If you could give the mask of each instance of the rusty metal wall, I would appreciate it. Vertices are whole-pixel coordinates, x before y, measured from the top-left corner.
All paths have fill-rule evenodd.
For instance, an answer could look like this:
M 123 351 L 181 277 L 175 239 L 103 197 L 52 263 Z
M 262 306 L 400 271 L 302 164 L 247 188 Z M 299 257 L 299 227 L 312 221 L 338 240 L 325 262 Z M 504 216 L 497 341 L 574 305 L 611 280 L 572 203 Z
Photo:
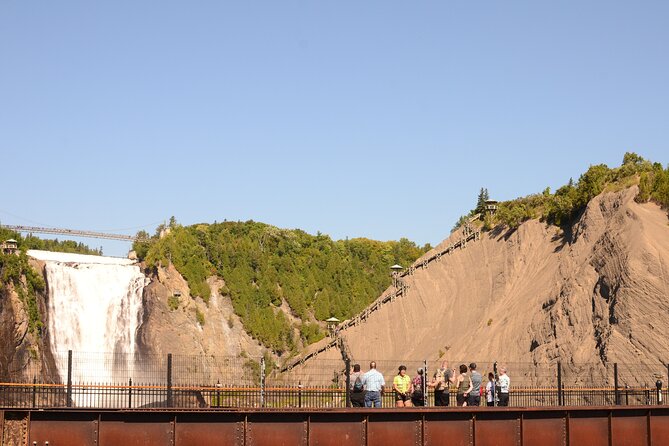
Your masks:
M 669 406 L 601 407 L 536 408 L 416 409 L 395 410 L 391 409 L 276 410 L 184 411 L 118 411 L 108 410 L 90 411 L 72 410 L 0 411 L 0 435 L 2 446 L 203 446 L 212 445 L 235 446 L 380 446 L 393 445 L 430 446 L 446 444 L 460 446 L 623 446 L 656 446 L 669 444 Z M 17 436 L 7 436 L 7 421 L 26 427 L 27 433 L 18 443 Z

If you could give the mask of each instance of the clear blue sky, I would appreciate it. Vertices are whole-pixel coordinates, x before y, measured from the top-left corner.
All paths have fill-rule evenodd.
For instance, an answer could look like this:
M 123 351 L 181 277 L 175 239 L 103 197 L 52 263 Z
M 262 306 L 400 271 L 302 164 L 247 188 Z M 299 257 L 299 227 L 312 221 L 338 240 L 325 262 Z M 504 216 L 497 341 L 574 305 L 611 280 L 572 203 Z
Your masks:
M 619 165 L 626 150 L 667 165 L 669 156 L 669 1 L 472 1 L 397 2 L 387 1 L 34 1 L 0 0 L 0 154 L 2 160 L 0 222 L 134 233 L 141 228 L 150 231 L 173 214 L 181 224 L 248 219 L 328 234 L 336 239 L 361 236 L 384 240 L 406 237 L 421 244 L 444 239 L 459 216 L 473 207 L 480 187 L 487 187 L 492 197 L 503 200 L 561 186 L 593 164 Z M 112 255 L 124 255 L 129 245 L 88 240 Z

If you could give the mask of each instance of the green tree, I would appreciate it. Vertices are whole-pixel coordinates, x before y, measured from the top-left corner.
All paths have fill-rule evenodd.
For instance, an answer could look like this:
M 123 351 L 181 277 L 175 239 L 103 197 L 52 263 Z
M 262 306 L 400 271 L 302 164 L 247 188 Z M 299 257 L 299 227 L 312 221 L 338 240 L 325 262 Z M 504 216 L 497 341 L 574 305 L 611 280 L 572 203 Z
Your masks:
M 225 286 L 221 291 L 230 296 L 235 313 L 240 317 L 247 331 L 264 344 L 279 351 L 289 350 L 295 346 L 291 324 L 278 309 L 285 298 L 294 316 L 306 321 L 315 316 L 320 322 L 333 315 L 341 319 L 349 318 L 376 298 L 391 282 L 388 266 L 397 263 L 408 265 L 426 251 L 405 238 L 399 241 L 381 242 L 365 239 L 334 241 L 324 234 L 311 235 L 299 230 L 286 230 L 251 221 L 195 225 L 187 227 L 178 226 L 162 239 L 155 236 L 148 241 L 149 248 L 143 258 L 150 268 L 172 262 L 189 283 L 192 294 L 199 294 L 206 300 L 208 294 L 207 276 L 216 275 L 225 280 Z M 305 328 L 304 339 L 314 339 L 312 328 Z
M 477 203 L 475 208 L 473 214 L 482 213 L 486 212 L 485 211 L 486 201 L 490 200 L 489 199 L 489 194 L 487 188 L 481 188 L 477 199 Z

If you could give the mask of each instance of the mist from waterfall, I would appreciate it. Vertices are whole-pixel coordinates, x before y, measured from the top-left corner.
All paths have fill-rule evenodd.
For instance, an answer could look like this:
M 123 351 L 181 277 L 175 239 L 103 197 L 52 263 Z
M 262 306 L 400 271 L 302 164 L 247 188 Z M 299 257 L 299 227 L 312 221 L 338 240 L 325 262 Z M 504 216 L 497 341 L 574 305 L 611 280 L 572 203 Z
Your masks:
M 142 322 L 142 294 L 146 278 L 132 260 L 117 258 L 30 250 L 27 255 L 45 262 L 46 274 L 48 285 L 48 333 L 51 347 L 62 382 L 67 381 L 67 350 L 73 350 L 73 363 L 72 382 L 122 383 L 134 377 L 134 359 L 136 351 L 136 337 L 138 329 Z

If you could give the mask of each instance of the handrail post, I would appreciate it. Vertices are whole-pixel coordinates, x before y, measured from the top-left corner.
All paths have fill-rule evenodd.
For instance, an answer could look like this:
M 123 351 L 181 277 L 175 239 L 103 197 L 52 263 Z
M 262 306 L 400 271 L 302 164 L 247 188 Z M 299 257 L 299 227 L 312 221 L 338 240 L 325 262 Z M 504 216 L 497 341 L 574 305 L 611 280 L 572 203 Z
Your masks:
M 262 357 L 260 363 L 260 401 L 261 407 L 265 407 L 265 359 L 266 358 Z
M 561 363 L 562 362 L 558 361 L 557 366 L 557 374 L 558 396 L 558 405 L 560 406 L 564 406 L 564 399 L 562 383 L 562 378 Z
M 35 408 L 36 406 L 36 399 L 37 385 L 36 387 L 37 380 L 35 375 L 33 378 L 32 401 L 32 407 Z
M 422 389 L 423 399 L 423 406 L 426 407 L 429 405 L 428 400 L 429 400 L 428 395 L 427 379 L 428 373 L 428 364 L 427 360 L 424 360 L 423 369 Z
M 172 354 L 168 352 L 167 359 L 167 394 L 166 403 L 167 407 L 172 407 L 173 403 L 172 386 Z
M 129 378 L 128 397 L 128 408 L 132 408 L 132 378 Z
M 620 405 L 620 394 L 619 390 L 618 369 L 618 364 L 614 362 L 614 379 L 615 399 L 615 405 Z
M 68 354 L 67 377 L 67 388 L 66 392 L 67 396 L 66 407 L 72 407 L 72 365 L 73 359 L 72 354 L 72 350 L 68 350 Z
M 351 407 L 350 394 L 350 358 L 346 358 L 345 362 L 346 368 L 346 381 L 345 396 L 346 400 L 345 407 Z

